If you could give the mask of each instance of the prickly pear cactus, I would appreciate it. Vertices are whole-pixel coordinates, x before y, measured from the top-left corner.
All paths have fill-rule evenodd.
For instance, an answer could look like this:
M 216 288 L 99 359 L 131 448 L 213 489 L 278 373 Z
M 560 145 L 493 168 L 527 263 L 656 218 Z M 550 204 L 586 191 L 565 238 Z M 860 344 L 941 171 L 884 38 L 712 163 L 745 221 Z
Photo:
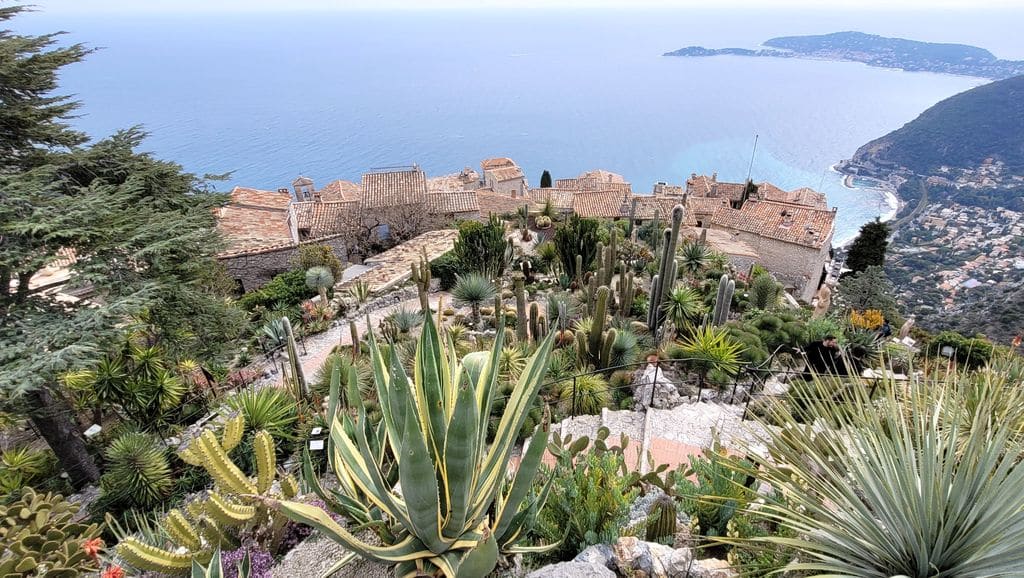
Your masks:
M 0 575 L 6 578 L 35 576 L 70 577 L 99 569 L 94 551 L 103 545 L 96 539 L 100 533 L 100 528 L 97 524 L 86 525 L 71 521 L 80 507 L 56 494 L 40 494 L 29 488 L 24 488 L 18 500 L 0 508 Z

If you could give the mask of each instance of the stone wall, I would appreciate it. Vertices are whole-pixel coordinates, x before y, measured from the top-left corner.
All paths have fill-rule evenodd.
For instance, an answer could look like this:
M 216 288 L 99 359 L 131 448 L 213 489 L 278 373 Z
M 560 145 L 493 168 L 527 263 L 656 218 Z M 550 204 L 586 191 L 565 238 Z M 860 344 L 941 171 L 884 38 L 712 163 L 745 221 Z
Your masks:
M 828 262 L 830 242 L 824 243 L 822 249 L 817 249 L 764 237 L 743 231 L 725 229 L 734 234 L 736 238 L 754 248 L 759 257 L 758 263 L 772 273 L 798 299 L 807 303 L 811 302 L 818 288 L 818 284 L 825 266 Z M 733 261 L 739 270 L 746 270 L 737 263 Z M 749 262 L 745 265 L 749 269 Z
M 226 267 L 228 274 L 237 281 L 245 292 L 256 290 L 268 282 L 276 275 L 293 269 L 300 244 L 261 251 L 219 258 L 220 262 Z M 332 238 L 311 241 L 301 244 L 326 245 L 333 247 L 336 256 L 344 262 L 346 254 L 346 244 L 343 236 L 336 236 Z

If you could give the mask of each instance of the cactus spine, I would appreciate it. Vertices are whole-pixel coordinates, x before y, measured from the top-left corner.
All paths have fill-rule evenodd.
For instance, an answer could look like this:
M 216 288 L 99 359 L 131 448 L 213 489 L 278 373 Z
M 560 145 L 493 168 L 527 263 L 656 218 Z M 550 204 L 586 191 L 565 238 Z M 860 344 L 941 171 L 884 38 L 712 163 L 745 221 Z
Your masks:
M 650 304 L 651 310 L 648 317 L 651 334 L 656 336 L 664 318 L 663 304 L 666 297 L 670 292 L 675 282 L 678 271 L 675 258 L 675 254 L 679 235 L 679 231 L 684 212 L 682 205 L 676 205 L 672 212 L 672 227 L 664 229 L 664 243 L 659 265 L 659 270 L 656 281 L 652 281 L 652 288 Z
M 528 331 L 527 308 L 524 287 L 524 279 L 517 275 L 514 280 L 514 291 L 516 302 L 517 323 L 516 326 L 516 335 L 518 342 L 525 343 L 529 340 Z
M 712 321 L 712 326 L 719 326 L 723 324 L 727 321 L 732 299 L 735 289 L 735 280 L 730 280 L 728 274 L 723 274 L 719 282 L 718 291 L 716 297 L 715 306 Z
M 649 511 L 646 524 L 646 541 L 671 545 L 674 539 L 677 524 L 676 507 L 674 500 L 668 496 L 663 494 L 656 499 Z
M 290 372 L 296 397 L 300 399 L 308 399 L 310 395 L 308 384 L 305 377 L 304 371 L 298 357 L 297 348 L 293 329 L 289 319 L 286 315 L 282 320 L 287 338 L 287 354 Z

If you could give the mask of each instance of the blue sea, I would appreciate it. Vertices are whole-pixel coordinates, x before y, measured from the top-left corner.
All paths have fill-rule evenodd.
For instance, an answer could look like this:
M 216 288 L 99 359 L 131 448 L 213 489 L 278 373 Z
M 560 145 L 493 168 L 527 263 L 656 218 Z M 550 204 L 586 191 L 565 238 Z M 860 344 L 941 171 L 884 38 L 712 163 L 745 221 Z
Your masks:
M 369 168 L 417 163 L 431 175 L 455 172 L 493 156 L 509 156 L 523 166 L 533 186 L 546 168 L 558 179 L 598 167 L 623 174 L 636 191 L 649 191 L 655 180 L 681 184 L 690 173 L 717 173 L 722 180 L 766 180 L 785 188 L 807 186 L 825 191 L 839 212 L 837 242 L 851 237 L 863 222 L 891 211 L 879 190 L 846 188 L 830 167 L 868 141 L 902 125 L 939 100 L 986 82 L 980 79 L 878 69 L 854 63 L 732 57 L 693 59 L 662 57 L 662 53 L 689 45 L 753 47 L 773 36 L 853 29 L 925 40 L 973 43 L 1006 58 L 1024 57 L 1014 24 L 1024 14 L 996 13 L 856 13 L 819 11 L 499 11 L 297 12 L 234 14 L 50 14 L 44 10 L 15 20 L 14 29 L 25 32 L 68 30 L 66 39 L 101 49 L 63 74 L 61 87 L 84 102 L 75 124 L 96 138 L 138 123 L 150 133 L 145 148 L 196 173 L 233 173 L 224 188 L 237 184 L 269 189 L 285 186 L 302 173 L 320 185 L 337 178 L 356 180 Z

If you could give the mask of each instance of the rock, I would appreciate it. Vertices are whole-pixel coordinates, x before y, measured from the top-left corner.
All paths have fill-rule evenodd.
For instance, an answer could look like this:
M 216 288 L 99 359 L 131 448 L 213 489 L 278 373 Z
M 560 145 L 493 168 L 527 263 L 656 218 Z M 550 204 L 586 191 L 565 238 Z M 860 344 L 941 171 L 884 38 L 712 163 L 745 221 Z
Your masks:
M 572 561 L 576 562 L 593 563 L 608 568 L 613 568 L 615 564 L 614 559 L 615 554 L 611 546 L 604 544 L 599 544 L 588 547 L 579 553 Z
M 640 573 L 651 578 L 669 578 L 666 568 L 666 563 L 674 553 L 674 550 L 670 547 L 655 543 L 646 542 L 634 537 L 620 537 L 613 546 L 615 557 L 615 563 L 619 573 L 628 576 L 635 576 Z
M 693 555 L 691 550 L 686 547 L 674 549 L 667 557 L 662 559 L 665 571 L 670 578 L 681 578 L 693 576 Z
M 616 578 L 616 574 L 606 567 L 599 564 L 587 562 L 575 561 L 565 562 L 543 567 L 528 574 L 525 578 Z
M 692 578 L 734 578 L 738 575 L 726 560 L 711 558 L 712 559 L 694 560 L 689 576 Z

